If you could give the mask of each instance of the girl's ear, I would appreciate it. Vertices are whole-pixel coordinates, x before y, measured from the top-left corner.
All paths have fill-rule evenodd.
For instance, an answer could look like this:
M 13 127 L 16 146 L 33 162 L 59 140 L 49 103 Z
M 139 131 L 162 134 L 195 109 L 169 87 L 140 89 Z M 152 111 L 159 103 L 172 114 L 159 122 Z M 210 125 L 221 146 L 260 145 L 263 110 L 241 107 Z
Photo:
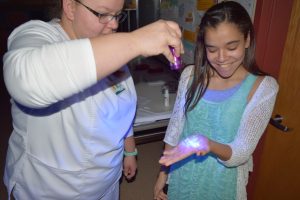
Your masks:
M 62 6 L 64 15 L 70 20 L 73 20 L 74 19 L 75 5 L 76 2 L 73 0 L 62 0 Z
M 245 48 L 248 48 L 250 45 L 250 41 L 251 37 L 250 39 L 250 34 L 249 32 L 246 39 Z

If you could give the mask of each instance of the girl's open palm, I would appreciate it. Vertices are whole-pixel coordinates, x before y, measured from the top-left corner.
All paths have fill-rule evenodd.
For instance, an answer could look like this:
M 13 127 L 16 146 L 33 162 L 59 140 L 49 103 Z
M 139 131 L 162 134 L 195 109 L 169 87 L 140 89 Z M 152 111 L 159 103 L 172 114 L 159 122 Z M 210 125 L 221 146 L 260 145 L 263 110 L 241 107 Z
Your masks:
M 182 141 L 175 147 L 173 149 L 164 151 L 163 156 L 160 158 L 159 163 L 168 166 L 178 161 L 182 160 L 195 153 L 199 156 L 207 154 L 210 150 L 209 143 L 209 139 L 206 137 L 200 134 L 196 134 L 191 136 L 190 136 L 185 139 Z

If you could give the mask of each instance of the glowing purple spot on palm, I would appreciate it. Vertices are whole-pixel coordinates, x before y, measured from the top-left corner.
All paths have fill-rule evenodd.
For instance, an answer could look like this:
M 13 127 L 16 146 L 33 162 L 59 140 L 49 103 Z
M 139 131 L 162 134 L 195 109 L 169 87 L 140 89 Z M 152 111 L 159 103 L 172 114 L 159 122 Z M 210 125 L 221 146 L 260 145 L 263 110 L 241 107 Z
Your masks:
M 193 135 L 187 138 L 183 141 L 183 145 L 184 149 L 195 152 L 201 150 L 205 150 L 207 146 L 207 139 L 201 135 L 196 134 L 198 135 Z
M 198 148 L 199 148 L 200 144 L 200 143 L 197 137 L 189 137 L 191 138 L 187 138 L 185 141 L 187 145 L 187 147 Z

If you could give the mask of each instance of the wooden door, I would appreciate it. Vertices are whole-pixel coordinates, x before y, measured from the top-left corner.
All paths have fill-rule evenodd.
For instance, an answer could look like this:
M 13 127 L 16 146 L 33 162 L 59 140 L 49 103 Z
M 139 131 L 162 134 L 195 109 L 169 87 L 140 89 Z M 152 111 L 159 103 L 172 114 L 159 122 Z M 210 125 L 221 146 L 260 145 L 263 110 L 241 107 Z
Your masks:
M 280 87 L 280 89 L 273 114 L 279 114 L 284 117 L 282 123 L 292 129 L 287 132 L 283 132 L 273 126 L 269 126 L 265 136 L 261 155 L 259 165 L 256 169 L 257 174 L 254 187 L 253 200 L 295 200 L 300 199 L 300 125 L 299 127 L 300 119 L 300 49 L 300 1 L 294 0 L 292 10 L 287 37 L 284 49 L 278 80 Z

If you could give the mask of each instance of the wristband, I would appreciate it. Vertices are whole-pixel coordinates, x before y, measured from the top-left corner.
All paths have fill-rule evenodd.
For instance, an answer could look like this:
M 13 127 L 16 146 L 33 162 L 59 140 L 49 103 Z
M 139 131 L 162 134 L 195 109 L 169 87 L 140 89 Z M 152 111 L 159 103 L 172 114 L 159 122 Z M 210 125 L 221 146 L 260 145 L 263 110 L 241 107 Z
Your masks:
M 136 148 L 135 149 L 133 152 L 128 152 L 124 150 L 124 156 L 137 156 L 138 152 Z

